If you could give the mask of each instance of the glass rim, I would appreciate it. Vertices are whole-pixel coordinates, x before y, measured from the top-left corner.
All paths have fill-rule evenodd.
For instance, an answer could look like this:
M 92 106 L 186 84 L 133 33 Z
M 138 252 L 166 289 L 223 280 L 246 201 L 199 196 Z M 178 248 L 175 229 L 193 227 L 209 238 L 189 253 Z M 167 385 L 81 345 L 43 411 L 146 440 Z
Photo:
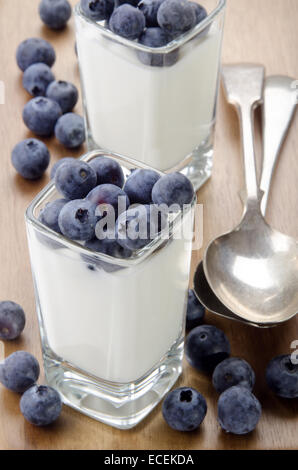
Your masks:
M 149 52 L 155 54 L 167 54 L 177 49 L 201 33 L 208 25 L 212 23 L 217 16 L 224 10 L 227 0 L 217 0 L 217 5 L 207 16 L 204 20 L 197 24 L 194 28 L 180 36 L 179 38 L 174 39 L 164 46 L 156 48 L 143 45 L 135 41 L 127 39 L 116 34 L 102 25 L 87 17 L 82 11 L 79 2 L 74 8 L 75 16 L 78 16 L 101 32 L 105 36 L 123 45 L 140 51 Z
M 141 263 L 154 252 L 165 242 L 170 242 L 176 228 L 182 223 L 184 218 L 196 204 L 197 198 L 195 192 L 193 199 L 189 205 L 187 211 L 181 210 L 174 215 L 173 220 L 169 220 L 168 228 L 169 238 L 163 238 L 164 231 L 161 232 L 144 247 L 133 252 L 133 256 L 129 258 L 119 258 L 107 255 L 103 253 L 96 252 L 82 245 L 77 241 L 70 240 L 63 235 L 56 232 L 40 222 L 34 214 L 35 208 L 57 191 L 54 181 L 52 179 L 33 199 L 25 211 L 25 218 L 26 224 L 30 224 L 36 230 L 46 237 L 68 249 L 76 252 L 91 260 L 100 261 L 104 261 L 110 264 L 118 264 L 116 265 L 127 267 Z M 156 171 L 161 175 L 167 174 L 135 160 L 107 150 L 99 149 L 88 151 L 76 160 L 79 160 L 87 162 L 98 156 L 106 156 L 112 158 L 125 166 L 125 163 L 134 168 L 150 169 Z

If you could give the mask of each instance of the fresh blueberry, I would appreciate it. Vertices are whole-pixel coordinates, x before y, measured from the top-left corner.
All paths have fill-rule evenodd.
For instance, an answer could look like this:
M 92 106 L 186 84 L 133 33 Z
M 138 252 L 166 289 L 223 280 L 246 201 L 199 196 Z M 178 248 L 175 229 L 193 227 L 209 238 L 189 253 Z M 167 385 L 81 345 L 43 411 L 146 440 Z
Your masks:
M 95 252 L 105 254 L 115 258 L 126 259 L 130 257 L 132 253 L 131 250 L 124 248 L 118 244 L 116 240 L 111 238 L 106 238 L 101 240 L 97 238 L 93 239 L 85 243 L 85 247 Z M 103 268 L 107 272 L 114 272 L 122 268 L 122 266 L 112 263 L 106 262 L 101 260 L 95 263 L 97 267 Z M 88 264 L 89 269 L 93 268 L 93 270 L 95 269 L 94 264 L 94 260 L 92 260 L 86 256 L 84 257 Z
M 76 87 L 70 82 L 64 81 L 58 80 L 60 81 L 52 81 L 46 91 L 46 97 L 58 103 L 63 113 L 64 114 L 72 111 L 78 100 L 78 91 Z
M 270 388 L 275 394 L 284 398 L 298 398 L 298 364 L 295 364 L 292 362 L 291 355 L 281 355 L 272 359 L 269 363 L 266 370 L 266 379 L 267 383 Z
M 74 157 L 64 157 L 62 158 L 54 164 L 51 170 L 51 175 L 50 173 L 51 179 L 54 179 L 57 171 L 59 167 L 63 164 L 68 162 L 72 162 L 77 161 Z
M 144 204 L 150 204 L 152 201 L 152 189 L 155 183 L 159 180 L 160 176 L 156 171 L 148 169 L 138 169 L 132 173 L 126 181 L 124 188 L 124 190 L 128 196 L 131 204 L 137 203 Z
M 192 289 L 189 289 L 188 292 L 187 313 L 186 316 L 186 330 L 190 330 L 202 324 L 204 320 L 205 313 L 205 309 L 203 305 L 200 303 Z
M 103 156 L 99 156 L 90 161 L 90 165 L 95 171 L 97 175 L 97 185 L 106 184 L 112 184 L 118 186 L 122 189 L 124 182 L 124 176 L 123 171 L 120 165 L 117 161 L 107 157 Z
M 245 360 L 235 357 L 231 357 L 219 363 L 216 367 L 213 373 L 212 379 L 213 385 L 217 392 L 222 393 L 227 389 L 233 386 L 241 386 L 245 387 L 249 390 L 252 391 L 255 381 L 255 374 L 253 370 L 249 364 Z
M 56 57 L 55 52 L 51 44 L 45 40 L 41 38 L 29 38 L 21 43 L 18 47 L 16 55 L 17 63 L 20 69 L 24 71 L 31 65 L 35 63 L 45 63 L 50 67 L 54 64 Z
M 186 0 L 165 0 L 159 7 L 157 15 L 157 19 L 159 26 L 163 29 L 168 33 L 174 37 L 182 34 L 186 32 L 194 27 L 196 23 L 196 15 L 194 10 L 190 3 Z
M 85 134 L 84 119 L 80 116 L 74 113 L 66 113 L 58 119 L 57 123 L 55 127 L 55 135 L 59 142 L 63 144 L 66 148 L 70 148 L 70 149 L 79 147 L 85 140 Z
M 220 362 L 229 357 L 230 353 L 230 344 L 224 332 L 213 326 L 209 325 L 202 325 L 191 330 L 186 339 L 185 351 L 188 362 L 195 368 L 200 371 L 209 372 L 207 373 L 213 372 L 214 369 Z
M 138 38 L 141 34 L 145 27 L 145 18 L 142 12 L 136 8 L 131 5 L 125 3 L 114 10 L 110 18 L 109 23 L 109 27 L 114 33 L 126 38 L 133 40 Z
M 37 381 L 40 373 L 40 368 L 38 362 L 34 356 L 27 352 L 23 351 L 18 351 L 13 353 L 5 359 L 3 363 L 0 364 L 0 382 L 9 390 L 19 393 L 23 393 Z
M 62 209 L 69 201 L 70 200 L 64 199 L 57 199 L 57 200 L 47 203 L 45 207 L 42 210 L 39 215 L 39 221 L 51 229 L 58 233 L 62 233 L 61 232 L 58 222 L 59 215 Z
M 233 386 L 224 391 L 219 397 L 218 406 L 218 422 L 224 431 L 239 435 L 244 435 L 254 430 L 261 416 L 262 409 L 259 401 L 247 388 L 240 386 Z
M 114 7 L 114 0 L 81 0 L 80 6 L 84 14 L 89 18 L 95 21 L 100 21 L 104 20 L 109 19 L 113 11 Z
M 70 3 L 66 0 L 41 0 L 39 7 L 39 14 L 42 21 L 50 28 L 54 30 L 58 30 L 64 28 L 68 21 L 71 16 L 71 7 Z
M 160 6 L 164 0 L 141 0 L 138 5 L 138 8 L 141 10 L 145 17 L 146 21 L 146 26 L 149 27 L 153 27 L 158 26 L 157 17 L 157 13 Z
M 14 302 L 10 301 L 0 301 L 0 340 L 13 340 L 19 337 L 24 329 L 26 320 L 24 311 L 21 306 Z
M 199 4 L 191 1 L 189 3 L 193 9 L 195 13 L 196 20 L 195 24 L 198 24 L 204 20 L 207 16 L 207 12 L 205 8 Z
M 61 108 L 56 102 L 44 97 L 37 97 L 30 100 L 25 106 L 23 112 L 23 119 L 26 126 L 33 132 L 38 135 L 43 136 L 48 136 L 52 135 L 57 121 L 62 114 Z
M 138 56 L 140 61 L 146 65 L 163 67 L 161 66 L 170 66 L 177 62 L 178 58 L 178 48 L 168 53 L 157 53 L 141 51 L 137 51 Z M 171 41 L 171 37 L 165 31 L 158 27 L 149 27 L 142 33 L 139 39 L 139 43 L 152 48 L 158 48 L 166 45 Z
M 201 393 L 194 389 L 189 387 L 181 387 L 169 392 L 162 405 L 162 410 L 163 416 L 168 425 L 175 430 L 182 431 L 194 431 L 202 424 L 207 412 L 207 404 L 205 399 Z
M 34 180 L 40 178 L 48 167 L 50 159 L 50 155 L 48 149 L 44 143 L 37 139 L 30 138 L 22 141 L 15 146 L 12 151 L 12 163 L 14 167 L 19 174 L 26 179 Z
M 49 66 L 43 63 L 35 63 L 28 67 L 25 71 L 23 77 L 23 87 L 33 96 L 45 96 L 47 88 L 51 82 L 53 82 L 55 78 Z
M 58 190 L 65 198 L 70 199 L 79 199 L 83 198 L 95 187 L 97 178 L 94 170 L 87 163 L 77 160 L 66 162 L 64 164 L 60 165 L 56 172 L 55 177 L 55 184 Z
M 132 250 L 132 251 L 140 249 L 147 245 L 157 236 L 159 232 L 165 228 L 167 220 L 166 216 L 163 212 L 159 211 L 157 207 L 153 205 L 139 205 L 129 208 L 127 211 L 122 213 L 118 218 L 116 224 L 116 236 L 119 244 L 125 248 Z
M 62 402 L 59 393 L 51 387 L 43 385 L 35 385 L 27 390 L 23 395 L 20 401 L 20 408 L 23 415 L 31 424 L 38 426 L 45 426 L 50 424 L 57 420 L 61 413 L 62 407 Z
M 95 237 L 95 229 L 97 221 L 97 217 L 95 215 L 95 207 L 89 200 L 78 199 L 69 202 L 63 207 L 59 214 L 58 221 L 60 229 L 63 235 L 72 240 L 79 240 L 83 241 L 90 240 Z
M 128 207 L 130 203 L 129 199 L 127 195 L 122 189 L 115 185 L 111 184 L 103 184 L 96 187 L 88 194 L 87 199 L 93 203 L 97 207 L 96 211 L 96 215 L 100 216 L 106 213 L 112 217 L 115 213 L 115 217 L 117 217 L 119 213 L 124 212 Z M 113 208 L 114 212 L 108 212 Z M 112 222 L 115 222 L 114 217 Z
M 183 209 L 183 205 L 191 204 L 194 196 L 194 189 L 192 184 L 189 179 L 182 174 L 177 172 L 173 172 L 163 176 L 157 181 L 153 188 L 152 193 L 152 199 L 155 204 L 165 204 L 169 207 L 177 204 Z

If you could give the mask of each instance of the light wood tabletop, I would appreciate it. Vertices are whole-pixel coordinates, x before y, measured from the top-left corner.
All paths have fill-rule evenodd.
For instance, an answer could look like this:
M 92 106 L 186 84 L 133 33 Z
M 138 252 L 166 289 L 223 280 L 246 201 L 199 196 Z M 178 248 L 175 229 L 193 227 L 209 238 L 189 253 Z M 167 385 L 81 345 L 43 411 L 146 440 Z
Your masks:
M 207 314 L 206 321 L 223 329 L 231 341 L 232 355 L 245 358 L 254 368 L 257 376 L 255 393 L 263 405 L 263 414 L 257 429 L 252 433 L 243 437 L 226 434 L 218 427 L 216 415 L 217 396 L 208 377 L 198 373 L 185 363 L 183 375 L 179 383 L 197 388 L 207 399 L 209 411 L 199 432 L 181 433 L 171 430 L 162 419 L 160 404 L 136 429 L 121 431 L 100 423 L 65 406 L 59 421 L 47 428 L 37 428 L 25 421 L 19 410 L 19 396 L 0 387 L 0 449 L 234 449 L 295 449 L 298 443 L 298 401 L 277 398 L 267 388 L 264 377 L 265 366 L 274 355 L 291 352 L 291 342 L 298 339 L 298 317 L 277 328 L 261 330 Z M 22 305 L 27 315 L 27 325 L 20 339 L 5 344 L 5 355 L 19 349 L 28 350 L 41 361 L 41 352 L 24 219 L 24 210 L 49 179 L 49 169 L 43 179 L 36 182 L 25 181 L 17 175 L 11 164 L 11 150 L 17 142 L 32 135 L 24 126 L 21 115 L 23 107 L 29 97 L 22 87 L 22 74 L 16 65 L 15 52 L 18 45 L 25 38 L 39 36 L 49 40 L 55 48 L 58 57 L 53 69 L 57 78 L 69 80 L 79 86 L 79 76 L 76 56 L 74 50 L 74 18 L 64 31 L 54 33 L 42 25 L 37 12 L 38 0 L 0 0 L 0 80 L 5 86 L 5 104 L 0 104 L 1 161 L 0 182 L 0 300 L 15 300 Z M 297 0 L 228 0 L 222 62 L 264 62 L 268 74 L 286 74 L 298 79 L 298 4 Z M 236 225 L 241 215 L 241 203 L 237 193 L 243 186 L 243 177 L 238 124 L 236 114 L 226 103 L 220 93 L 218 111 L 213 176 L 198 193 L 198 201 L 204 205 L 204 248 L 211 239 Z M 298 205 L 298 119 L 297 115 L 283 149 L 274 179 L 268 210 L 268 219 L 275 227 L 298 239 L 297 209 Z M 74 152 L 67 151 L 52 138 L 44 140 L 51 151 L 51 165 L 64 155 L 79 156 L 84 149 Z M 193 252 L 191 279 L 195 268 L 202 257 L 203 250 Z M 258 137 L 258 164 L 260 161 L 260 138 Z M 81 103 L 75 109 L 81 113 Z

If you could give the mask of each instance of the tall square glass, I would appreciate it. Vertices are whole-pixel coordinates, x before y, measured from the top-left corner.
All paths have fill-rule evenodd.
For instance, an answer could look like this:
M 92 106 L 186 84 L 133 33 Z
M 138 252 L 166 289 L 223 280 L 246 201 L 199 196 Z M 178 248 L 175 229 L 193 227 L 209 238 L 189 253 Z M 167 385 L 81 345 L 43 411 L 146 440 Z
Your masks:
M 162 171 L 181 171 L 190 178 L 196 190 L 211 176 L 213 156 L 213 141 L 219 78 L 219 71 L 225 7 L 225 0 L 201 0 L 208 10 L 209 16 L 192 30 L 161 48 L 151 48 L 121 37 L 107 29 L 104 22 L 95 22 L 84 16 L 79 5 L 75 8 L 76 35 L 88 144 L 89 149 L 101 148 L 113 151 L 147 164 Z
M 133 427 L 147 415 L 176 381 L 182 370 L 183 343 L 186 305 L 191 254 L 193 216 L 195 200 L 185 210 L 171 215 L 168 239 L 160 235 L 128 259 L 118 259 L 88 250 L 78 243 L 69 240 L 46 227 L 38 221 L 39 211 L 49 202 L 59 197 L 52 181 L 33 201 L 26 212 L 26 221 L 45 371 L 47 382 L 60 392 L 64 403 L 98 420 L 122 429 Z M 127 177 L 132 168 L 148 168 L 147 166 L 114 154 L 93 150 L 81 158 L 86 161 L 104 154 L 119 161 Z

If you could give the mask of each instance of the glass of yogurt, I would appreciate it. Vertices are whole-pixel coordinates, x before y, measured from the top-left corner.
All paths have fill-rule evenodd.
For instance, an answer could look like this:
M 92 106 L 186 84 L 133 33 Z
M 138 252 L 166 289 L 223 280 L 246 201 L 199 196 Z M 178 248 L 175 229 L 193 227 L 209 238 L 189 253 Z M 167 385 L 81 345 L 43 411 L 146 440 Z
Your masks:
M 144 248 L 135 252 L 129 259 L 120 259 L 88 250 L 78 242 L 71 241 L 48 228 L 37 219 L 44 205 L 59 197 L 53 181 L 33 200 L 26 213 L 26 222 L 46 378 L 48 383 L 60 392 L 64 403 L 91 417 L 121 429 L 132 428 L 147 415 L 176 381 L 182 370 L 185 316 L 188 288 L 195 198 L 185 210 L 172 214 L 167 236 L 160 234 Z M 147 166 L 112 153 L 100 151 L 92 151 L 81 158 L 86 162 L 103 154 L 120 162 L 126 178 L 132 168 L 148 168 Z
M 226 0 L 201 0 L 202 5 L 208 10 L 208 16 L 194 28 L 161 48 L 152 48 L 116 35 L 106 27 L 105 22 L 96 22 L 84 16 L 79 4 L 75 9 L 76 36 L 88 143 L 89 149 L 99 148 L 108 149 L 147 164 L 161 171 L 182 171 L 192 182 L 196 190 L 211 176 L 213 156 L 213 141 L 219 78 L 219 71 Z

